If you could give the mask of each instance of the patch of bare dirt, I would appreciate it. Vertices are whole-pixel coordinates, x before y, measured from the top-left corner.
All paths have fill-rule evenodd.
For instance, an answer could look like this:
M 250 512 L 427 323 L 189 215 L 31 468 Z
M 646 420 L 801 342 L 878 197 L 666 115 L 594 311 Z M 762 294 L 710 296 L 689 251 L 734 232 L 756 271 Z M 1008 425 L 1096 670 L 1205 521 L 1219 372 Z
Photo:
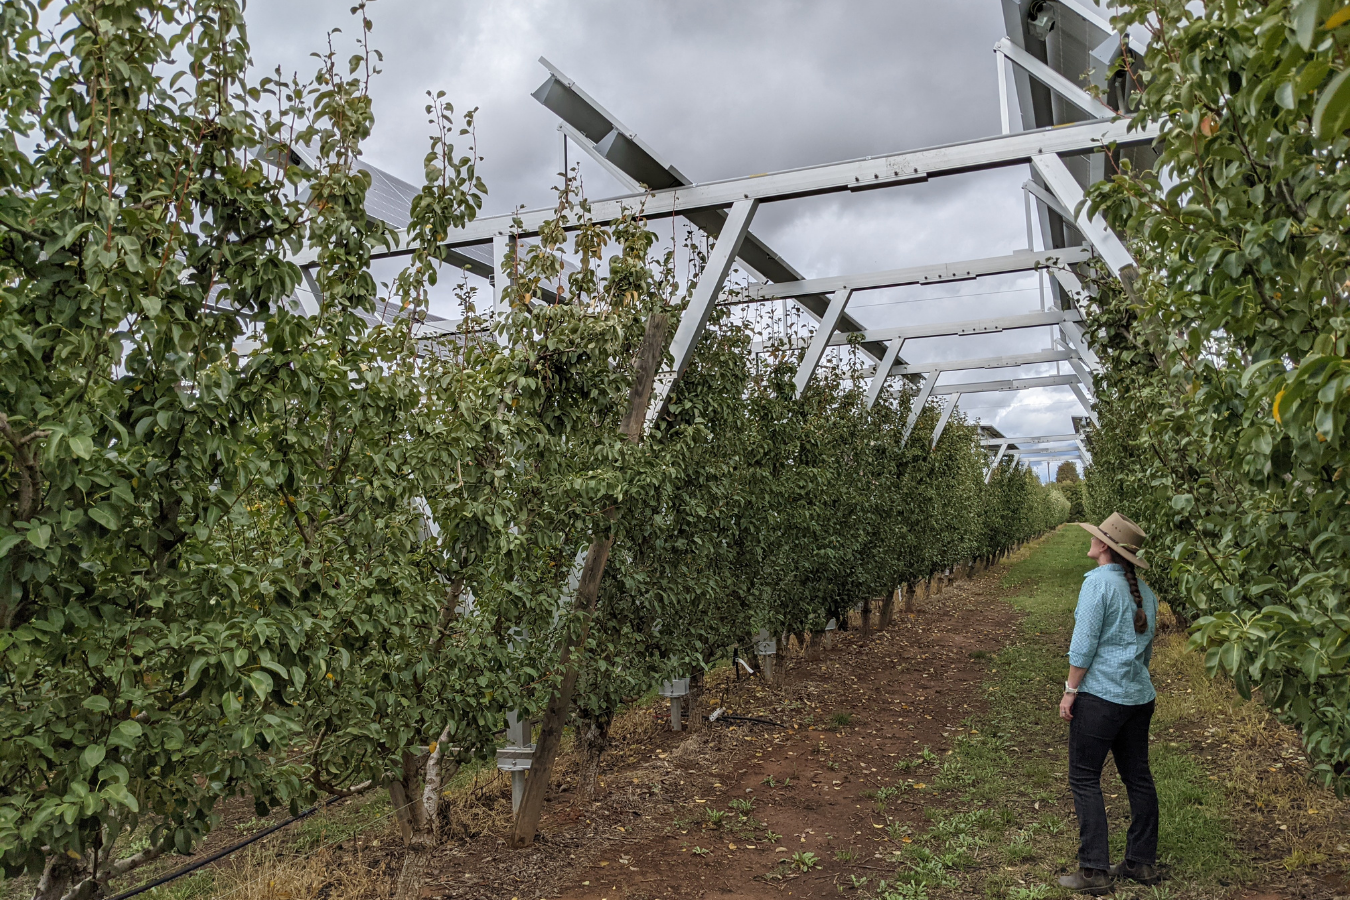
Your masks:
M 979 687 L 986 665 L 980 650 L 992 655 L 1013 636 L 1017 617 L 1011 607 L 997 602 L 1002 566 L 967 581 L 957 581 L 865 639 L 858 631 L 840 634 L 822 660 L 793 657 L 775 686 L 724 670 L 707 686 L 703 706 L 720 705 L 731 715 L 771 720 L 774 725 L 740 721 L 710 724 L 694 732 L 671 733 L 662 710 L 636 709 L 616 730 L 616 746 L 603 765 L 602 795 L 594 804 L 577 801 L 567 777 L 551 800 L 537 844 L 527 851 L 512 851 L 497 832 L 446 847 L 427 859 L 419 896 L 426 900 L 472 898 L 590 898 L 799 897 L 838 897 L 836 885 L 894 868 L 879 865 L 879 857 L 905 839 L 905 824 L 920 832 L 928 785 L 921 783 L 888 803 L 886 815 L 877 814 L 871 793 L 897 781 L 897 763 L 917 758 L 926 746 L 940 755 L 950 749 L 967 718 L 982 711 Z

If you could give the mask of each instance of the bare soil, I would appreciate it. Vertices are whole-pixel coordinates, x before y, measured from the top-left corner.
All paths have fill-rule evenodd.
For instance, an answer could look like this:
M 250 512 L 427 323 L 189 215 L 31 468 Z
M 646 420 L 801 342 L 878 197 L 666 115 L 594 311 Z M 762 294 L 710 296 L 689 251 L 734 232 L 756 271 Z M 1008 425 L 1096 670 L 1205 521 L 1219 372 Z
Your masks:
M 896 763 L 918 757 L 925 747 L 943 755 L 963 729 L 963 721 L 983 710 L 979 687 L 990 657 L 1015 634 L 1016 612 L 999 601 L 1001 565 L 968 581 L 954 582 L 882 631 L 840 633 L 822 660 L 789 659 L 777 685 L 723 671 L 706 690 L 731 715 L 765 718 L 778 724 L 714 723 L 694 732 L 672 733 L 660 710 L 640 710 L 603 765 L 602 796 L 594 803 L 577 802 L 566 777 L 548 808 L 537 844 L 526 852 L 509 850 L 499 831 L 435 851 L 418 860 L 417 898 L 590 898 L 837 897 L 837 885 L 884 870 L 877 859 L 906 838 L 896 826 L 906 822 L 921 833 L 928 786 L 920 781 L 878 815 L 868 793 L 897 781 Z M 733 800 L 753 802 L 747 816 L 730 805 Z M 723 812 L 722 823 L 713 824 L 708 812 Z

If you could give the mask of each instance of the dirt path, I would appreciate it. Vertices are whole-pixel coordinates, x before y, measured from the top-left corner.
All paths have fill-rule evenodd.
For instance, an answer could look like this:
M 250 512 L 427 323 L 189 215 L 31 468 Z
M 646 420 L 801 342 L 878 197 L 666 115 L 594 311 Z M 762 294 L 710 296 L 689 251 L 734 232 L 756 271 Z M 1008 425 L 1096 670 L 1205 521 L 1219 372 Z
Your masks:
M 566 789 L 552 801 L 536 848 L 512 852 L 494 835 L 445 851 L 426 873 L 421 898 L 560 897 L 569 900 L 710 897 L 838 897 L 838 886 L 886 869 L 878 859 L 924 829 L 923 810 L 934 765 L 921 762 L 924 747 L 937 756 L 947 753 L 969 717 L 983 711 L 978 688 L 992 655 L 1014 635 L 1016 616 L 1011 607 L 998 602 L 1003 565 L 967 581 L 958 581 L 865 641 L 856 633 L 842 634 L 822 661 L 792 660 L 781 685 L 769 689 L 757 678 L 713 684 L 729 714 L 770 718 L 785 728 L 754 724 L 713 725 L 690 735 L 648 729 L 642 740 L 617 747 L 604 771 L 605 794 L 594 804 L 577 804 Z M 898 781 L 908 784 L 878 812 L 874 792 Z

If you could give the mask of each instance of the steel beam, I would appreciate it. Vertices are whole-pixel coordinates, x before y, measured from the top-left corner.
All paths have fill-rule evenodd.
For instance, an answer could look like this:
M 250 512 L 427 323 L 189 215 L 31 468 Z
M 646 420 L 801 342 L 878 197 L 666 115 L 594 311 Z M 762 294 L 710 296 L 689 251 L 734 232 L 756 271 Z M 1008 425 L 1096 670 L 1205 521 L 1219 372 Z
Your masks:
M 865 340 L 887 341 L 898 338 L 909 340 L 940 337 L 981 335 L 1020 329 L 1061 325 L 1065 322 L 1079 322 L 1082 315 L 1076 310 L 1050 310 L 1041 312 L 927 325 L 868 329 L 862 333 Z M 832 343 L 839 345 L 846 344 L 848 340 L 842 336 L 836 336 Z
M 961 393 L 954 393 L 951 397 L 947 405 L 943 411 L 933 433 L 930 445 L 930 449 L 935 448 L 945 428 L 961 397 Z
M 888 343 L 886 352 L 876 368 L 876 372 L 871 381 L 866 396 L 866 408 L 870 409 L 875 403 L 879 395 L 905 341 L 905 337 L 892 338 Z
M 1068 9 L 1083 19 L 1089 24 L 1104 32 L 1110 37 L 1119 37 L 1118 33 L 1102 12 L 1093 5 L 1082 0 L 1058 0 L 1060 5 Z M 1129 26 L 1126 35 L 1129 47 L 1141 56 L 1146 52 L 1148 44 L 1147 33 L 1136 26 Z
M 890 370 L 890 375 L 913 375 L 934 372 L 1005 368 L 1070 360 L 1077 355 L 1072 351 L 1060 350 L 1044 350 L 1020 354 L 958 360 L 937 361 L 926 363 L 895 366 Z
M 815 371 L 844 312 L 852 293 L 850 289 L 844 288 L 835 291 L 797 370 L 794 380 L 796 398 L 801 396 Z
M 1116 277 L 1131 285 L 1137 268 L 1133 259 L 1121 240 L 1110 228 L 1099 214 L 1088 215 L 1083 205 L 1084 191 L 1060 157 L 1053 153 L 1037 155 L 1031 161 L 1034 169 L 1045 182 L 1047 187 L 1067 209 L 1079 210 L 1074 220 L 1076 227 L 1093 246 Z
M 1080 439 L 1080 435 L 1074 434 L 1064 435 L 1047 435 L 1028 437 L 1012 437 L 984 439 L 980 441 L 983 446 L 999 446 L 1006 443 L 1010 443 L 1016 445 L 1034 443 L 1047 443 L 1074 442 Z
M 1091 348 L 1079 323 L 1067 318 L 1058 325 L 1064 343 L 1076 351 L 1083 360 L 1092 368 L 1101 369 L 1101 364 L 1099 359 Z
M 793 298 L 805 294 L 832 292 L 844 289 L 859 291 L 912 285 L 945 283 L 973 280 L 980 277 L 1066 266 L 1087 261 L 1093 255 L 1089 247 L 1075 247 L 1066 249 L 1035 252 L 1023 251 L 1000 257 L 914 267 L 870 273 L 750 286 L 742 303 L 784 297 Z
M 722 233 L 711 249 L 705 266 L 671 343 L 670 352 L 674 359 L 672 368 L 659 373 L 656 379 L 646 421 L 647 428 L 662 412 L 671 389 L 691 360 L 695 347 L 703 332 L 715 300 L 722 288 L 758 205 L 758 201 L 750 199 L 734 203 Z
M 942 396 L 961 393 L 979 393 L 1017 391 L 1037 388 L 1079 384 L 1077 375 L 1060 375 L 1058 376 L 1043 376 L 1018 379 L 952 384 L 933 388 L 931 392 L 932 396 Z
M 1089 115 L 1101 119 L 1109 119 L 1120 114 L 1075 83 L 1005 37 L 995 44 L 995 50 L 1035 79 Z
M 933 393 L 935 384 L 939 373 L 932 373 L 925 378 L 913 402 L 902 437 L 901 446 L 905 445 L 916 424 L 929 397 Z
M 1093 408 L 1092 400 L 1084 391 L 1081 383 L 1076 375 L 1074 375 L 1069 385 L 1080 402 L 1084 409 L 1087 415 L 1094 425 L 1099 425 L 1099 420 Z
M 509 307 L 505 299 L 508 280 L 503 267 L 508 245 L 508 235 L 504 234 L 494 235 L 492 243 L 493 259 L 492 301 L 494 313 L 500 317 L 510 312 Z
M 589 221 L 602 225 L 638 210 L 648 219 L 690 214 L 699 210 L 723 209 L 741 200 L 777 201 L 838 192 L 896 186 L 937 177 L 1024 164 L 1043 154 L 1091 153 L 1111 144 L 1123 146 L 1151 143 L 1161 133 L 1158 124 L 1130 131 L 1128 118 L 1039 129 L 942 146 L 661 190 L 592 202 Z M 444 245 L 454 247 L 488 243 L 497 234 L 526 237 L 537 233 L 540 226 L 556 216 L 556 208 L 550 207 L 476 219 L 450 235 Z M 373 254 L 373 258 L 410 255 L 409 234 L 398 228 L 398 246 Z M 318 254 L 307 249 L 290 260 L 299 266 L 311 265 Z
M 1009 441 L 1002 441 L 999 445 L 999 449 L 993 460 L 988 467 L 985 478 L 985 483 L 988 484 L 991 479 L 993 471 L 997 468 L 1001 460 L 1007 451 L 1009 445 Z
M 536 100 L 560 118 L 562 129 L 593 159 L 622 185 L 635 193 L 651 190 L 675 190 L 692 185 L 692 181 L 673 165 L 668 164 L 633 131 L 545 58 L 538 60 L 550 72 L 549 77 L 533 94 Z M 804 276 L 751 232 L 743 240 L 738 256 L 741 265 L 759 280 L 769 282 L 798 281 Z M 728 214 L 722 209 L 687 210 L 683 215 L 691 223 L 714 239 L 720 236 Z M 818 321 L 825 314 L 830 299 L 827 293 L 799 295 L 796 302 Z M 845 315 L 838 325 L 838 330 L 849 332 L 861 330 L 860 323 Z M 881 344 L 863 344 L 862 349 L 876 360 L 885 352 Z
M 1078 376 L 1082 385 L 1087 392 L 1095 399 L 1095 387 L 1092 373 L 1079 357 L 1076 351 L 1069 350 L 1070 354 L 1066 360 L 1065 360 Z
M 1060 202 L 1054 195 L 1041 185 L 1032 179 L 1028 179 L 1022 186 L 1025 191 L 1038 199 L 1055 212 L 1061 216 L 1066 222 L 1073 223 L 1076 218 L 1073 213 Z

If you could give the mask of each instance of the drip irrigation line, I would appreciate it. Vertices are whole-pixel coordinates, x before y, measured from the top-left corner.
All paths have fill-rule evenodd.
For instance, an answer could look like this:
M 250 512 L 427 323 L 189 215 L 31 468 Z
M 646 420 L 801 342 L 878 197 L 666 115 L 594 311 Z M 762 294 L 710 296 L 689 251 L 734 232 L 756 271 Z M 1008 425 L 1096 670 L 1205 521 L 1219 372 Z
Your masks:
M 769 719 L 758 717 L 733 715 L 725 713 L 717 717 L 716 721 L 727 721 L 766 725 L 786 729 L 789 727 Z
M 265 838 L 276 832 L 293 824 L 340 800 L 347 799 L 350 795 L 335 795 L 283 821 L 274 824 L 244 839 L 150 881 L 115 895 L 107 900 L 125 900 L 185 876 Z

